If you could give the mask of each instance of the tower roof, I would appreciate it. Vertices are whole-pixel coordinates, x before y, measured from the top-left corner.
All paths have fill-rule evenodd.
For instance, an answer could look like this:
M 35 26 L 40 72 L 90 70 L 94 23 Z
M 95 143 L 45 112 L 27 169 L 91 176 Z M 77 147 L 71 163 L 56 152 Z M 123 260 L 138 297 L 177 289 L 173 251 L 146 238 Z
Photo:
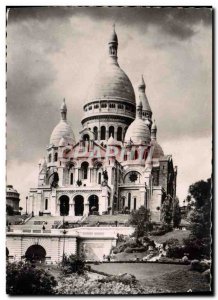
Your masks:
M 63 138 L 65 139 L 67 144 L 73 144 L 75 143 L 75 139 L 73 131 L 70 125 L 67 121 L 67 107 L 64 98 L 64 100 L 61 106 L 61 118 L 60 122 L 56 125 L 52 132 L 50 139 L 50 144 L 53 144 L 54 146 L 58 146 L 61 139 Z
M 138 86 L 139 98 L 142 102 L 143 110 L 146 111 L 152 112 L 151 109 L 150 105 L 147 98 L 145 91 L 146 87 L 143 76 L 142 74 L 141 80 Z
M 113 29 L 111 35 L 109 39 L 109 43 L 118 43 L 118 39 L 115 29 L 115 24 L 113 24 Z

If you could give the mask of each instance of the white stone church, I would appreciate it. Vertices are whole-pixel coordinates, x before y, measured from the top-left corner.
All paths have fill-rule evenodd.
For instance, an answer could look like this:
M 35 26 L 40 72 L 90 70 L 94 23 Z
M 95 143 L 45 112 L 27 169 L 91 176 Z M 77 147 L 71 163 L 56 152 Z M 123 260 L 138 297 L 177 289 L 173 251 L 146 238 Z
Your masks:
M 75 140 L 73 129 L 67 121 L 74 117 L 67 115 L 67 106 L 64 99 L 60 109 L 60 120 L 51 135 L 44 159 L 39 162 L 39 169 L 38 182 L 35 188 L 31 188 L 28 201 L 28 212 L 36 215 L 67 216 L 86 216 L 90 214 L 118 214 L 122 212 L 129 212 L 143 205 L 151 211 L 151 220 L 160 221 L 160 210 L 162 203 L 168 194 L 172 200 L 176 194 L 176 187 L 177 167 L 174 167 L 171 155 L 165 155 L 157 140 L 157 126 L 153 120 L 152 111 L 146 96 L 146 88 L 143 78 L 138 86 L 137 97 L 128 77 L 118 64 L 118 39 L 114 28 L 108 43 L 108 57 L 95 80 L 83 107 L 82 127 L 79 140 Z

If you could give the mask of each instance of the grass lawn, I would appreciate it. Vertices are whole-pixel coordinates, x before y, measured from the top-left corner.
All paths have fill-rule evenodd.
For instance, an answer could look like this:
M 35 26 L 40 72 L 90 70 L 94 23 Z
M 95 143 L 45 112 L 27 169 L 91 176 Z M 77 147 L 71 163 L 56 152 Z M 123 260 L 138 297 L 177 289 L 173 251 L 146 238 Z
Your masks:
M 156 287 L 173 292 L 186 292 L 191 289 L 193 292 L 204 291 L 209 291 L 209 286 L 206 282 L 204 278 L 200 273 L 189 270 L 189 266 L 183 265 L 164 264 L 148 263 L 117 263 L 115 264 L 108 264 L 92 265 L 92 268 L 96 270 L 105 272 L 112 275 L 117 275 L 121 273 L 129 273 L 133 275 L 145 286 L 151 288 Z

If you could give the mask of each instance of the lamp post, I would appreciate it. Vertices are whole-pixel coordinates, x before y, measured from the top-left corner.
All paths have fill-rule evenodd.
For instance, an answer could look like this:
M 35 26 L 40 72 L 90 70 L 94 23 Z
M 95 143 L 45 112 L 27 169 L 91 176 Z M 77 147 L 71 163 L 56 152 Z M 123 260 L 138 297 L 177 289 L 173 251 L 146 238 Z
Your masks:
M 63 249 L 62 262 L 63 266 L 64 265 L 65 257 L 65 236 L 67 232 L 64 228 L 63 233 Z
M 26 216 L 27 214 L 27 205 L 28 195 L 26 198 Z

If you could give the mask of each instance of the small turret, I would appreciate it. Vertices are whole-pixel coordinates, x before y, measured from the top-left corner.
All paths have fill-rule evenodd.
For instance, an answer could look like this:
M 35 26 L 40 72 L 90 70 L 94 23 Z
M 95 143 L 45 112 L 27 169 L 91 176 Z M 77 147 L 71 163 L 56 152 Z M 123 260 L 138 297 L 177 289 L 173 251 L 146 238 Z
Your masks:
M 65 102 L 65 98 L 64 97 L 63 102 L 60 109 L 61 113 L 61 118 L 62 120 L 66 120 L 67 118 L 67 107 Z
M 141 100 L 139 100 L 136 107 L 136 118 L 142 119 L 142 106 L 143 108 Z
M 157 128 L 155 121 L 154 119 L 154 121 L 151 128 L 151 140 L 156 140 Z
M 149 103 L 145 92 L 146 87 L 143 76 L 142 74 L 141 79 L 141 80 L 138 86 L 139 99 L 141 100 L 142 104 L 142 119 L 145 120 L 146 118 L 150 121 L 152 117 L 152 113 L 151 108 Z
M 111 35 L 109 39 L 108 46 L 109 44 L 109 56 L 113 58 L 116 62 L 117 58 L 118 42 L 117 33 L 116 35 L 115 28 L 115 23 L 113 26 L 113 30 Z

